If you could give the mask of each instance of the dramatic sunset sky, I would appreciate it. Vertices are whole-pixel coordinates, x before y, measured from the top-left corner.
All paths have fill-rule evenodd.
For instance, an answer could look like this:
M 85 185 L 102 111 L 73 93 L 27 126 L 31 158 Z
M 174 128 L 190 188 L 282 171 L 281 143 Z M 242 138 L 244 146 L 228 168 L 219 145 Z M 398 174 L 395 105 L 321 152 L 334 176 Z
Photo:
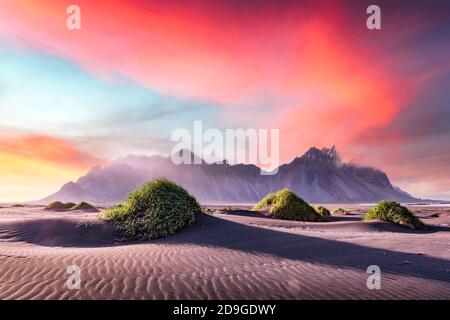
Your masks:
M 202 1 L 86 0 L 0 0 L 0 201 L 17 201 L 38 199 L 53 193 L 64 183 L 85 174 L 91 167 L 127 154 L 168 154 L 172 145 L 169 134 L 176 128 L 192 128 L 193 120 L 202 120 L 207 126 L 219 128 L 280 128 L 282 162 L 288 162 L 304 153 L 310 146 L 325 147 L 336 145 L 344 160 L 385 170 L 393 183 L 417 197 L 450 200 L 450 1 L 312 1 L 206 0 Z M 382 30 L 366 29 L 366 7 L 377 3 L 381 8 Z M 81 30 L 68 30 L 66 7 L 76 3 L 81 9 Z

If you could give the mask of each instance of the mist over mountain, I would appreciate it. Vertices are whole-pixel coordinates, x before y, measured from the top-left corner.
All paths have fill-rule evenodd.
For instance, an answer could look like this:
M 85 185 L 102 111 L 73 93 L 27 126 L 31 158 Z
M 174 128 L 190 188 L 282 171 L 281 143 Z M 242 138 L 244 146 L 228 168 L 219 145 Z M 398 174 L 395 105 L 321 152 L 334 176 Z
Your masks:
M 261 175 L 259 167 L 249 164 L 209 164 L 204 161 L 200 164 L 173 164 L 170 157 L 152 156 L 128 156 L 120 158 L 103 167 L 95 167 L 75 182 L 69 182 L 61 187 L 59 191 L 39 201 L 43 203 L 55 200 L 77 202 L 82 200 L 100 204 L 116 203 L 124 200 L 129 192 L 152 179 L 164 177 L 183 186 L 203 203 L 253 203 L 258 201 L 268 193 L 284 188 L 288 188 L 309 202 L 316 203 L 370 203 L 385 199 L 401 202 L 415 202 L 419 200 L 391 184 L 386 174 L 381 170 L 341 162 L 340 158 L 334 147 L 320 149 L 312 147 L 301 157 L 295 158 L 292 162 L 280 166 L 277 175 Z

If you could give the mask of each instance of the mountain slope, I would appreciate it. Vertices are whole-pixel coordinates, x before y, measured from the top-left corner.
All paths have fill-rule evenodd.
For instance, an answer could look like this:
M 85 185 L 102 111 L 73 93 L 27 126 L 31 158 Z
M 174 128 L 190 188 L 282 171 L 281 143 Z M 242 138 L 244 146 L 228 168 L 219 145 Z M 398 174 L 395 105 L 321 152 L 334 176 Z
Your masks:
M 118 159 L 103 168 L 96 167 L 75 182 L 70 182 L 62 187 L 59 191 L 39 202 L 46 202 L 55 200 L 66 201 L 79 201 L 83 200 L 99 203 L 115 203 L 123 200 L 129 192 L 152 179 L 164 177 L 181 184 L 204 203 L 255 203 L 268 193 L 284 188 L 288 188 L 309 202 L 322 203 L 374 202 L 385 199 L 403 202 L 415 202 L 420 200 L 391 185 L 386 173 L 377 169 L 342 163 L 334 147 L 330 149 L 311 148 L 302 156 L 295 159 L 290 163 L 280 166 L 277 174 L 272 176 L 260 176 L 260 169 L 253 165 L 206 164 L 174 165 L 169 158 L 161 157 L 129 156 Z

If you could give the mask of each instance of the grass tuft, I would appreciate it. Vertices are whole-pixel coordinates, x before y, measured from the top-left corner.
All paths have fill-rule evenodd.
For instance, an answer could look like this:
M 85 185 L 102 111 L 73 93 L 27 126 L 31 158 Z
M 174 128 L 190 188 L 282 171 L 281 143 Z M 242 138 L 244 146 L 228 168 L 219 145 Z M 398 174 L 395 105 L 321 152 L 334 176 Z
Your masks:
M 158 238 L 172 235 L 184 227 L 191 224 L 195 221 L 195 214 L 202 213 L 202 209 L 195 198 L 188 193 L 184 188 L 166 179 L 159 179 L 148 183 L 141 188 L 134 191 L 130 194 L 126 202 L 105 211 L 101 218 L 107 221 L 114 223 L 119 230 L 125 233 L 128 237 L 146 239 Z
M 329 210 L 326 208 L 322 206 L 316 206 L 315 209 L 318 214 L 323 217 L 324 216 L 329 216 L 331 215 Z
M 332 211 L 332 215 L 350 215 L 351 213 L 349 211 L 342 208 L 337 208 Z
M 210 216 L 214 215 L 214 213 L 215 211 L 211 209 L 204 206 L 201 208 L 203 213 L 207 215 L 212 215 Z
M 89 210 L 95 211 L 99 210 L 93 205 L 89 203 L 83 201 L 71 207 L 70 210 Z
M 321 217 L 315 210 L 315 209 L 302 199 L 287 189 L 282 189 L 282 190 L 269 194 L 254 206 L 253 210 L 258 211 L 267 208 L 269 209 L 269 215 L 275 218 L 279 219 L 303 221 L 320 221 Z
M 363 220 L 367 221 L 370 220 L 376 220 L 376 219 L 389 222 L 413 229 L 423 229 L 424 225 L 412 212 L 405 207 L 396 202 L 383 200 L 379 202 L 363 216 Z
M 65 203 L 63 203 L 59 201 L 55 201 L 50 203 L 45 207 L 45 209 L 50 210 L 68 210 L 75 206 L 76 204 L 71 202 Z

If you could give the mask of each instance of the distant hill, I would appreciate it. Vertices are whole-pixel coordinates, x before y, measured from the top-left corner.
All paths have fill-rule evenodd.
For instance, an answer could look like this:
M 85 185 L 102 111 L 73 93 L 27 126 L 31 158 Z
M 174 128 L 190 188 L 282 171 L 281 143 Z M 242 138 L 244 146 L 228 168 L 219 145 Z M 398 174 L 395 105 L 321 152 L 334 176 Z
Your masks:
M 305 154 L 288 164 L 280 165 L 277 175 L 260 175 L 260 168 L 254 165 L 205 164 L 174 165 L 169 157 L 127 156 L 116 160 L 104 167 L 95 167 L 75 182 L 67 182 L 58 192 L 38 201 L 44 203 L 55 200 L 78 202 L 83 200 L 95 203 L 116 203 L 123 200 L 129 192 L 154 178 L 165 177 L 182 185 L 198 198 L 203 203 L 255 203 L 268 193 L 284 188 L 288 188 L 309 202 L 318 203 L 370 203 L 385 199 L 401 202 L 416 202 L 420 200 L 392 185 L 384 172 L 380 170 L 341 162 L 338 154 L 334 147 L 330 149 L 310 148 Z

